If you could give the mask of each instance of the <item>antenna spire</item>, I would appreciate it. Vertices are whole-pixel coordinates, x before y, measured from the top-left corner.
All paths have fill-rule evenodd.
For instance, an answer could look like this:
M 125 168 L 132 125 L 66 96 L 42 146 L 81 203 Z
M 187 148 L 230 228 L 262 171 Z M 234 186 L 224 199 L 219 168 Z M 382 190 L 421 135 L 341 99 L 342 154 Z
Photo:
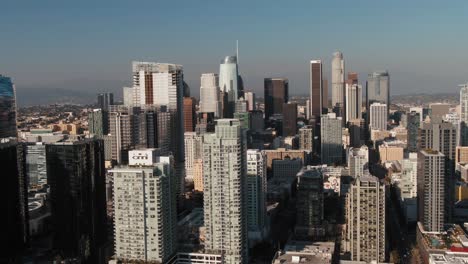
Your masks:
M 237 63 L 239 63 L 239 55 L 238 44 L 238 40 L 236 40 L 236 53 Z

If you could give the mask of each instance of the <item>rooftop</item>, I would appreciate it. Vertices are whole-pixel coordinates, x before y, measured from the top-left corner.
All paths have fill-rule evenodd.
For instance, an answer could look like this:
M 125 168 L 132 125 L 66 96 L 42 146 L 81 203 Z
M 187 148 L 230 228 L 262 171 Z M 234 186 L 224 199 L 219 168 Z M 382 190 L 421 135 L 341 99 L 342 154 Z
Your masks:
M 283 252 L 277 254 L 273 262 L 275 264 L 302 263 L 327 264 L 332 263 L 332 259 L 334 252 L 335 246 L 335 242 L 320 242 L 298 241 L 289 241 L 285 246 Z

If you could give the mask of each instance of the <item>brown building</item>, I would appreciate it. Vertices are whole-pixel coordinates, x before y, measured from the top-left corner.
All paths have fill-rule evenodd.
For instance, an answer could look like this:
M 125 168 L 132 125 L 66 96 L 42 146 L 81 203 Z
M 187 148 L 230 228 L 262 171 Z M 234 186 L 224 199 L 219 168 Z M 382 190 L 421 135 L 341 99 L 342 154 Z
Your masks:
M 458 163 L 467 164 L 468 162 L 468 147 L 464 146 L 458 146 L 456 147 L 455 162 Z
M 184 124 L 185 132 L 192 132 L 195 130 L 196 120 L 196 110 L 195 108 L 196 102 L 195 98 L 191 97 L 184 97 L 183 103 L 184 117 Z
M 355 72 L 348 72 L 348 76 L 346 82 L 346 83 L 350 85 L 357 84 L 358 84 L 358 74 Z
M 196 191 L 203 192 L 203 160 L 201 159 L 196 159 L 194 162 L 193 168 L 193 172 L 194 190 Z
M 321 60 L 311 60 L 310 63 L 310 117 L 319 120 L 323 112 L 323 100 L 324 94 L 323 89 L 322 68 L 322 64 Z
M 283 105 L 283 136 L 295 136 L 297 131 L 297 103 L 288 103 Z
M 392 161 L 399 161 L 403 160 L 404 156 L 404 149 L 403 147 L 395 146 L 388 146 L 383 145 L 379 146 L 379 153 L 381 162 Z
M 295 159 L 293 158 L 298 158 L 302 159 L 303 164 L 308 164 L 308 152 L 307 152 L 303 150 L 287 150 L 284 148 L 277 148 L 279 149 L 271 150 L 264 150 L 267 158 L 267 169 L 271 171 L 272 165 L 272 163 L 274 159 L 278 159 L 282 160 L 286 158 Z
M 264 78 L 265 114 L 265 118 L 267 121 L 271 115 L 278 114 L 283 114 L 283 104 L 288 103 L 289 87 L 289 82 L 287 78 Z

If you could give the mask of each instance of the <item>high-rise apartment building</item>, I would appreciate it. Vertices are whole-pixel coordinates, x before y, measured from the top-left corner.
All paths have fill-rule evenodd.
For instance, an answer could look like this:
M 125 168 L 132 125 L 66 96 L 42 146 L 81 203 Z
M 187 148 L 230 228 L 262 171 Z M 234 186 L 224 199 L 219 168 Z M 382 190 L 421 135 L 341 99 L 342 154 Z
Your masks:
M 445 156 L 440 151 L 428 149 L 422 149 L 418 154 L 417 168 L 418 166 L 417 181 L 418 205 L 418 221 L 421 222 L 426 230 L 432 232 L 440 232 L 444 230 L 445 216 L 445 203 L 446 199 L 445 194 L 446 189 L 445 170 Z
M 246 200 L 246 155 L 245 132 L 242 131 L 239 120 L 233 119 L 218 119 L 215 129 L 215 133 L 209 134 L 205 134 L 203 141 L 204 207 L 204 225 L 206 229 L 205 236 L 205 249 L 208 253 L 215 252 L 224 254 L 225 263 L 247 263 L 248 259 L 248 230 Z
M 0 75 L 0 138 L 17 137 L 16 110 L 16 96 L 15 87 L 10 78 L 2 75 Z
M 192 181 L 194 177 L 194 167 L 197 160 L 202 158 L 202 135 L 198 134 L 195 132 L 185 132 L 184 136 L 185 148 L 185 165 L 186 179 Z
M 2 212 L 2 216 L 0 220 L 0 241 L 3 246 L 0 252 L 0 263 L 21 263 L 20 258 L 22 251 L 27 247 L 29 232 L 27 181 L 25 173 L 26 171 L 24 146 L 12 139 L 2 139 L 0 142 L 0 157 L 2 164 L 2 182 L 5 186 L 4 190 L 0 193 L 0 197 L 3 201 L 0 206 Z
M 193 97 L 184 97 L 183 102 L 184 122 L 184 131 L 187 132 L 191 132 L 195 131 L 196 121 L 196 99 Z
M 88 125 L 89 133 L 99 138 L 101 138 L 109 133 L 108 129 L 109 129 L 109 115 L 108 111 L 105 111 L 101 109 L 92 109 L 88 114 Z
M 124 162 L 128 159 L 128 151 L 134 147 L 135 143 L 134 138 L 135 131 L 133 130 L 136 126 L 135 112 L 139 112 L 139 108 L 132 108 L 117 106 L 111 108 L 109 115 L 109 132 L 111 137 L 112 153 L 112 159 L 119 163 Z
M 324 233 L 319 230 L 323 230 L 322 224 L 324 216 L 323 176 L 321 170 L 314 168 L 309 168 L 305 167 L 297 175 L 297 195 L 296 210 L 297 208 L 296 219 L 295 236 L 307 239 L 321 237 Z
M 306 126 L 299 129 L 299 149 L 309 151 L 313 151 L 313 139 L 314 141 L 313 134 L 313 130 L 312 126 Z
M 132 87 L 123 87 L 123 105 L 129 107 L 135 106 L 134 105 L 134 91 Z
M 364 143 L 366 129 L 365 131 L 365 120 L 363 119 L 353 119 L 348 121 L 348 129 L 350 137 L 350 146 L 353 147 L 357 148 L 361 147 Z
M 203 176 L 203 159 L 199 158 L 201 159 L 196 159 L 194 162 L 192 172 L 193 176 L 194 188 L 195 191 L 202 192 L 204 191 Z
M 175 175 L 172 158 L 168 156 L 157 156 L 155 149 L 129 151 L 130 160 L 128 166 L 119 166 L 109 171 L 113 176 L 114 210 L 114 226 L 115 234 L 114 238 L 115 256 L 119 261 L 136 261 L 166 263 L 175 253 L 177 240 L 176 227 L 177 222 L 176 199 L 173 182 Z
M 369 158 L 369 152 L 368 147 L 364 145 L 359 148 L 349 148 L 347 154 L 347 162 L 349 170 L 350 176 L 354 177 L 358 177 L 363 176 L 365 172 L 368 168 Z
M 223 105 L 225 114 L 223 117 L 232 117 L 233 113 L 234 113 L 235 103 L 240 96 L 241 85 L 239 82 L 240 77 L 238 73 L 237 56 L 226 56 L 222 61 L 220 65 L 219 78 L 219 84 L 221 91 L 227 96 L 226 100 L 227 105 Z
M 41 184 L 46 184 L 47 182 L 46 154 L 45 145 L 43 142 L 39 142 L 35 143 L 28 143 L 25 150 L 26 152 L 26 173 L 28 182 L 28 186 L 32 187 Z
M 430 118 L 432 122 L 441 122 L 450 111 L 450 104 L 446 103 L 431 103 L 430 105 L 429 103 L 430 114 Z
M 252 111 L 256 110 L 256 96 L 254 92 L 246 92 L 244 93 L 245 97 L 246 102 L 247 100 L 248 111 Z
M 100 95 L 99 93 L 97 99 L 98 103 L 98 107 L 104 111 L 108 111 L 110 105 L 114 105 L 114 98 L 113 93 L 101 93 Z
M 297 103 L 288 103 L 283 105 L 283 126 L 282 133 L 283 131 L 283 136 L 295 136 L 297 132 Z
M 54 231 L 53 246 L 64 258 L 76 258 L 83 263 L 98 263 L 103 261 L 102 248 L 107 238 L 105 183 L 104 152 L 103 140 L 97 139 L 82 139 L 75 141 L 65 141 L 46 145 L 47 173 L 50 193 L 52 224 Z
M 309 113 L 310 118 L 315 118 L 317 121 L 324 112 L 323 109 L 323 94 L 324 96 L 323 87 L 322 68 L 322 64 L 321 60 L 311 60 L 310 63 L 310 115 Z
M 321 117 L 321 162 L 324 164 L 332 164 L 341 163 L 343 160 L 342 129 L 342 117 L 336 117 L 336 114 L 330 113 Z
M 468 123 L 468 83 L 466 84 L 460 85 L 461 89 L 460 90 L 460 121 L 463 122 Z
M 397 185 L 397 189 L 404 214 L 407 222 L 417 222 L 417 195 L 418 197 L 417 188 L 417 173 L 418 154 L 415 152 L 410 152 L 408 158 L 403 159 L 401 162 L 401 180 Z
M 256 149 L 249 149 L 247 152 L 247 175 L 246 179 L 247 183 L 247 216 L 249 241 L 259 241 L 263 239 L 266 234 L 267 221 L 266 218 L 266 197 L 267 179 L 266 156 L 264 152 Z
M 418 146 L 419 136 L 420 121 L 421 119 L 420 113 L 413 111 L 411 111 L 411 112 L 407 114 L 407 147 L 408 151 L 413 152 L 417 152 L 419 148 Z
M 362 114 L 362 86 L 357 84 L 350 85 L 347 82 L 345 90 L 346 108 L 346 122 L 350 122 L 348 121 L 355 119 L 360 119 Z
M 269 118 L 275 114 L 283 114 L 283 105 L 288 102 L 289 98 L 289 83 L 288 79 L 284 78 L 264 78 L 264 89 L 265 111 L 265 120 L 269 120 Z
M 216 118 L 222 117 L 222 112 L 220 96 L 219 78 L 218 74 L 212 73 L 205 73 L 201 75 L 200 98 L 200 112 L 208 113 L 213 112 Z
M 332 73 L 331 71 L 332 79 L 332 107 L 339 106 L 344 108 L 345 90 L 344 92 L 345 86 L 344 87 L 345 78 L 344 80 L 345 70 L 345 66 L 342 52 L 337 51 L 333 53 L 332 66 Z
M 374 103 L 370 105 L 370 118 L 369 127 L 371 130 L 375 130 L 386 131 L 387 129 L 388 108 L 386 104 L 378 103 Z
M 457 131 L 456 127 L 451 123 L 446 122 L 436 123 L 431 122 L 429 123 L 423 123 L 420 132 L 420 149 L 430 149 L 442 152 L 448 160 L 453 162 L 455 159 L 455 155 L 457 143 Z
M 367 263 L 373 261 L 384 262 L 386 255 L 386 235 L 385 231 L 386 225 L 385 192 L 385 186 L 375 177 L 368 174 L 356 178 L 355 182 L 351 185 L 349 192 L 346 197 L 346 215 L 347 221 L 345 243 L 345 250 L 350 252 L 352 261 L 363 261 Z

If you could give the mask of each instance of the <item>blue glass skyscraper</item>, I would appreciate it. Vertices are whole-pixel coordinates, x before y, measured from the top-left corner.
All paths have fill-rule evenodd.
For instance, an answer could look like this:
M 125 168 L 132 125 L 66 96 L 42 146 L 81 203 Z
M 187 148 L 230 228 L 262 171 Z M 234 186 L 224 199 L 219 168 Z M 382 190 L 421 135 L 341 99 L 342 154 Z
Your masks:
M 16 106 L 15 89 L 10 77 L 0 75 L 0 138 L 13 137 L 17 137 L 16 118 Z

